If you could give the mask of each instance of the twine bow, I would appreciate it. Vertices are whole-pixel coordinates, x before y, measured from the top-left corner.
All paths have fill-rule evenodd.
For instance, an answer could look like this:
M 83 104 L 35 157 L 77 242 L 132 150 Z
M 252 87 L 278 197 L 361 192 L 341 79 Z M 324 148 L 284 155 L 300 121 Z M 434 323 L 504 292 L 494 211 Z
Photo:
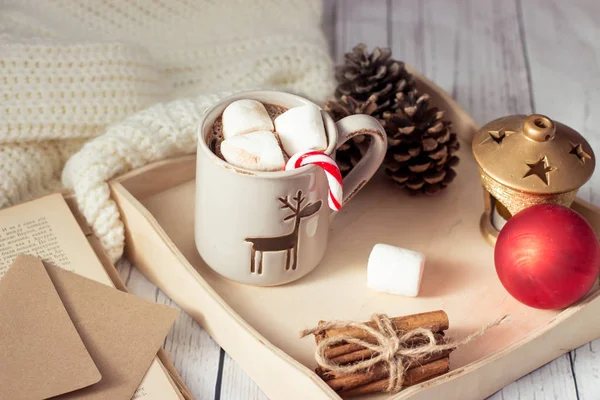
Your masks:
M 425 356 L 432 355 L 464 345 L 481 336 L 490 329 L 506 321 L 509 316 L 504 316 L 458 342 L 452 343 L 438 343 L 432 330 L 424 328 L 417 328 L 407 332 L 396 332 L 392 322 L 386 314 L 373 314 L 372 319 L 377 328 L 373 328 L 366 323 L 347 321 L 333 321 L 322 323 L 317 327 L 300 332 L 300 338 L 313 334 L 319 334 L 328 329 L 351 328 L 358 328 L 365 331 L 374 338 L 376 343 L 371 343 L 366 340 L 347 335 L 340 335 L 323 339 L 318 343 L 315 358 L 319 366 L 331 371 L 349 374 L 368 369 L 379 363 L 386 363 L 389 373 L 389 382 L 386 392 L 397 392 L 402 388 L 407 365 L 415 362 Z M 325 356 L 325 351 L 332 346 L 343 343 L 350 343 L 357 344 L 374 352 L 374 356 L 348 365 L 341 365 L 333 362 Z M 423 344 L 415 347 L 409 347 L 408 343 L 417 337 L 425 339 Z

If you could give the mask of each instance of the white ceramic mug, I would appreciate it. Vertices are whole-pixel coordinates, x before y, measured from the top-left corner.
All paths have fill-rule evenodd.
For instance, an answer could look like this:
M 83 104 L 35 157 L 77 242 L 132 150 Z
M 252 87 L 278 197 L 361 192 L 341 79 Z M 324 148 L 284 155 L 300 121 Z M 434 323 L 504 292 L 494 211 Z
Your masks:
M 318 265 L 326 250 L 329 225 L 336 213 L 328 207 L 328 183 L 324 172 L 318 166 L 308 165 L 292 171 L 262 172 L 246 170 L 230 165 L 213 153 L 207 144 L 207 138 L 211 133 L 214 122 L 231 102 L 241 99 L 251 99 L 288 108 L 312 103 L 304 98 L 284 92 L 268 91 L 252 91 L 238 94 L 227 98 L 215 105 L 204 114 L 198 133 L 195 212 L 195 243 L 199 253 L 208 266 L 224 277 L 243 283 L 262 286 L 279 285 L 299 279 L 310 272 Z M 335 150 L 348 140 L 357 135 L 370 135 L 372 139 L 365 155 L 343 181 L 344 205 L 369 181 L 384 159 L 387 146 L 385 131 L 375 118 L 365 115 L 349 116 L 335 123 L 330 115 L 322 111 L 328 139 L 327 154 L 334 156 Z

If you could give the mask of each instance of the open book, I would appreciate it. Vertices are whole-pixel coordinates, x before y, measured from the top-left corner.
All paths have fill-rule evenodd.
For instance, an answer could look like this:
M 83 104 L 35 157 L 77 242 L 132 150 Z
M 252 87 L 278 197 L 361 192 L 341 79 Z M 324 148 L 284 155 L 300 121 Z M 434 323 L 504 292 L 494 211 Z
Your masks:
M 75 217 L 62 195 L 55 194 L 0 211 L 0 280 L 6 272 L 18 254 L 23 253 L 36 256 L 55 265 L 101 283 L 114 287 L 115 283 L 98 257 L 90 241 L 93 237 L 89 231 L 83 232 L 81 227 L 87 228 L 87 225 L 81 224 Z M 184 398 L 158 357 L 152 363 L 143 380 L 132 399 L 155 400 L 180 400 Z

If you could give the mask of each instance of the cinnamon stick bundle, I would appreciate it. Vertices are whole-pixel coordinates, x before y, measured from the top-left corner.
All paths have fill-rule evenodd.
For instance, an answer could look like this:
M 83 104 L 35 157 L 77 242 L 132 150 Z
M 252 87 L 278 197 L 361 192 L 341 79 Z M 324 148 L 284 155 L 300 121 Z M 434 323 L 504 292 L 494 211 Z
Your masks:
M 509 320 L 509 315 L 504 315 L 461 340 L 449 342 L 445 337 L 444 331 L 449 327 L 448 315 L 442 310 L 393 318 L 380 314 L 374 314 L 370 322 L 337 321 L 320 321 L 317 327 L 300 331 L 300 338 L 313 334 L 317 343 L 315 358 L 319 366 L 315 371 L 328 385 L 343 397 L 349 397 L 384 391 L 396 392 L 407 386 L 411 386 L 447 373 L 449 369 L 449 355 L 454 349 L 467 344 L 483 335 L 489 330 Z
M 388 361 L 376 362 L 374 365 L 372 359 L 380 353 L 376 350 L 364 347 L 373 344 L 376 348 L 381 346 L 380 340 L 361 327 L 336 325 L 327 329 L 326 322 L 320 321 L 316 330 L 312 331 L 318 344 L 325 339 L 343 336 L 359 339 L 361 343 L 345 342 L 324 348 L 322 354 L 332 365 L 331 369 L 318 367 L 315 371 L 329 386 L 341 395 L 347 397 L 387 390 L 389 386 L 390 371 Z M 406 357 L 403 361 L 404 374 L 401 386 L 407 386 L 415 384 L 442 374 L 449 370 L 449 355 L 454 348 L 420 354 L 415 357 Z M 432 332 L 436 345 L 445 343 L 444 332 L 449 326 L 448 315 L 441 310 L 386 319 L 399 337 L 418 328 L 423 328 Z M 423 334 L 416 334 L 402 342 L 403 348 L 414 348 L 431 345 L 430 338 Z M 360 368 L 351 372 L 343 366 L 354 366 L 363 363 L 371 366 L 364 369 Z M 378 324 L 373 320 L 361 325 L 378 330 Z

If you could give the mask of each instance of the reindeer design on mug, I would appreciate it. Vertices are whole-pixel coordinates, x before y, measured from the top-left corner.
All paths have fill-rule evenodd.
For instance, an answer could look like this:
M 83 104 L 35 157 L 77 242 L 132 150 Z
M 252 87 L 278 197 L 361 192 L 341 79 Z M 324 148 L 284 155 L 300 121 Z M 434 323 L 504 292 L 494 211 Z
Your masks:
M 278 198 L 282 204 L 281 209 L 289 209 L 293 213 L 283 218 L 283 221 L 294 219 L 294 226 L 292 232 L 286 235 L 274 237 L 254 237 L 246 238 L 245 241 L 252 243 L 250 265 L 250 269 L 251 273 L 255 273 L 262 274 L 263 268 L 263 256 L 265 252 L 273 252 L 286 251 L 285 270 L 295 270 L 297 266 L 297 252 L 299 237 L 299 228 L 302 219 L 309 217 L 317 213 L 320 209 L 322 205 L 322 201 L 309 203 L 302 207 L 302 203 L 306 200 L 300 189 L 292 199 L 295 203 L 295 206 L 290 203 L 287 196 Z M 260 252 L 260 261 L 256 270 L 256 253 Z

